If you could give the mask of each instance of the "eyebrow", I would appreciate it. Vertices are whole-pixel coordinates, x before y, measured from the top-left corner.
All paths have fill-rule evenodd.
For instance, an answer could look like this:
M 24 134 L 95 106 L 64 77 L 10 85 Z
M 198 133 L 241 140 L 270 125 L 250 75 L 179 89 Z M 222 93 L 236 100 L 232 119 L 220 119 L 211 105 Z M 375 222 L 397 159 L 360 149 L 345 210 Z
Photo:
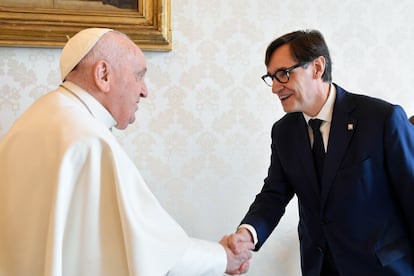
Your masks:
M 137 73 L 139 74 L 146 73 L 147 71 L 147 67 L 144 68 Z
M 145 76 L 143 75 L 145 75 L 147 71 L 147 67 L 143 68 L 142 70 L 138 71 L 135 73 L 137 77 L 141 78 Z
M 294 66 L 297 64 L 290 66 L 284 66 L 277 69 L 272 73 L 268 72 L 269 74 L 273 74 L 273 75 L 277 73 L 279 71 L 284 71 L 292 67 L 293 66 Z M 299 62 L 302 63 L 304 62 Z
M 289 67 L 284 66 L 279 68 L 275 70 L 274 70 L 273 74 L 274 74 L 279 71 L 283 71 L 289 68 L 291 67 Z

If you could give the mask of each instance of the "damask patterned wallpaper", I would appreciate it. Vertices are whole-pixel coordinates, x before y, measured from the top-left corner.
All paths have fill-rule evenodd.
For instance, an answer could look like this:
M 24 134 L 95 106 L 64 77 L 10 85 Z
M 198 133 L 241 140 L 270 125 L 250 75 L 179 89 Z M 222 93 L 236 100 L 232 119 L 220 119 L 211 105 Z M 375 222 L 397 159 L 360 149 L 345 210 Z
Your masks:
M 265 73 L 264 52 L 269 42 L 278 36 L 297 29 L 315 28 L 322 31 L 331 50 L 334 81 L 350 91 L 383 98 L 404 107 L 409 116 L 414 114 L 414 95 L 412 91 L 414 64 L 414 30 L 413 26 L 414 0 L 391 1 L 369 0 L 328 1 L 324 0 L 259 1 L 233 0 L 224 1 L 172 0 L 173 51 L 167 53 L 147 52 L 149 97 L 141 102 L 136 123 L 123 132 L 115 132 L 122 144 L 141 172 L 154 193 L 172 216 L 193 236 L 217 241 L 225 234 L 234 231 L 255 195 L 260 190 L 270 159 L 270 130 L 273 122 L 284 114 L 278 100 L 259 77 Z M 59 84 L 58 60 L 62 49 L 13 48 L 0 47 L 0 138 L 20 114 L 36 99 Z M 296 200 L 292 200 L 282 221 L 260 252 L 254 254 L 249 275 L 300 275 L 300 268 L 296 227 L 298 218 Z

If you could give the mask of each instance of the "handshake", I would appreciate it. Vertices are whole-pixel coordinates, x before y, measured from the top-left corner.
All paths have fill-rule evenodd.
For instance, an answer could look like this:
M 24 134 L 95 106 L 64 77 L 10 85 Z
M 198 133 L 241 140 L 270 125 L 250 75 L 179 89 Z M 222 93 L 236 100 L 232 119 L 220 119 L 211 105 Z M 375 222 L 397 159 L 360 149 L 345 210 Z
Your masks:
M 253 239 L 250 233 L 247 229 L 240 228 L 237 232 L 229 235 L 224 236 L 220 241 L 220 243 L 224 248 L 226 252 L 227 256 L 227 264 L 226 273 L 232 275 L 242 274 L 248 272 L 250 260 L 252 256 L 251 250 L 255 249 L 254 248 Z

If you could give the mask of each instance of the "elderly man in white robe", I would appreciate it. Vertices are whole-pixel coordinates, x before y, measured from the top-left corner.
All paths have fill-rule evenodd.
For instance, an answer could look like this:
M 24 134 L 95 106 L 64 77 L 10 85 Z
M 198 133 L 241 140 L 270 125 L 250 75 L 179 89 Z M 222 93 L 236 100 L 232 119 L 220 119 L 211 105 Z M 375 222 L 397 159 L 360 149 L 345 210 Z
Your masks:
M 110 29 L 90 28 L 80 32 L 70 39 L 62 51 L 60 63 L 62 83 L 58 88 L 39 99 L 18 119 L 0 143 L 0 275 L 89 276 L 107 276 L 138 275 L 142 276 L 175 275 L 206 275 L 239 274 L 247 271 L 253 244 L 241 241 L 235 254 L 227 246 L 227 235 L 219 243 L 192 238 L 164 210 L 148 188 L 137 169 L 111 133 L 111 128 L 124 129 L 134 121 L 140 99 L 145 98 L 148 92 L 144 79 L 147 68 L 143 52 L 125 35 Z

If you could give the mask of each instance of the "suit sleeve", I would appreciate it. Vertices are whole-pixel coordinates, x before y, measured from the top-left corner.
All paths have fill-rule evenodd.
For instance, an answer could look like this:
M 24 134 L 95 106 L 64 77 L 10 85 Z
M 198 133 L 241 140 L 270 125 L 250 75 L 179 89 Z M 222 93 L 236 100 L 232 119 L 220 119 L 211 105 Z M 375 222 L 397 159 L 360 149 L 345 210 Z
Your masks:
M 264 181 L 264 184 L 260 193 L 256 195 L 256 196 L 241 224 L 249 224 L 257 231 L 258 241 L 255 248 L 255 251 L 259 250 L 260 248 L 270 235 L 278 223 L 285 212 L 285 208 L 294 195 L 294 191 L 292 187 L 288 182 L 279 158 L 278 147 L 275 135 L 276 131 L 276 125 L 274 125 L 272 130 L 271 161 L 267 176 Z
M 414 213 L 411 211 L 414 210 L 414 202 L 413 198 L 414 192 L 414 128 L 407 119 L 407 116 L 401 107 L 396 106 L 389 115 L 386 121 L 384 131 L 385 157 L 385 164 L 391 183 L 406 222 L 409 228 L 411 240 L 414 240 Z

